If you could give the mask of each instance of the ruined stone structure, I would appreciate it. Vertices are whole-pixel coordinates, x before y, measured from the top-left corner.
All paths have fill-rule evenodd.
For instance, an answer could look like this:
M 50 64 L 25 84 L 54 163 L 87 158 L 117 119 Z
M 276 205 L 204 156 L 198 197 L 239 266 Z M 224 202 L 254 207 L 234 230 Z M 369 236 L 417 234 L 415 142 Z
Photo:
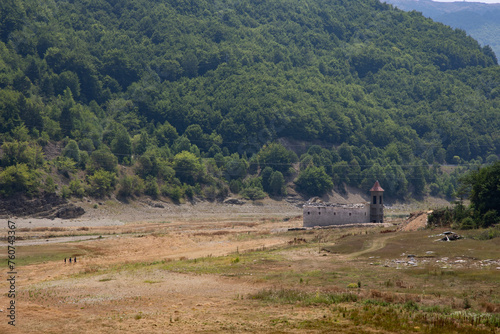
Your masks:
M 383 223 L 383 194 L 384 190 L 377 181 L 371 189 L 371 200 L 369 203 L 351 204 L 340 204 L 326 203 L 319 201 L 311 201 L 305 204 L 303 208 L 303 227 L 323 226 L 352 224 L 375 223 Z

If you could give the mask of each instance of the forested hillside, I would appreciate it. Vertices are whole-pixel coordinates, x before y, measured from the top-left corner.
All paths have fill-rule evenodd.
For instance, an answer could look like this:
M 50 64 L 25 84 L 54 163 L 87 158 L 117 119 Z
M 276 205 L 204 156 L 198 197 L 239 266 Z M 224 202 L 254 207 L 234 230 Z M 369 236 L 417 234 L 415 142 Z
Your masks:
M 398 198 L 428 194 L 452 197 L 458 174 L 471 166 L 496 161 L 500 152 L 500 69 L 491 48 L 482 46 L 462 32 L 427 19 L 417 12 L 406 13 L 375 0 L 212 0 L 74 0 L 70 1 L 4 0 L 0 2 L 0 131 L 1 149 L 0 194 L 56 192 L 64 196 L 106 196 L 112 193 L 125 197 L 140 195 L 167 196 L 176 201 L 199 196 L 212 200 L 226 197 L 230 192 L 252 199 L 285 195 L 285 182 L 295 180 L 296 189 L 305 195 L 319 195 L 336 187 L 341 192 L 347 184 L 367 190 L 378 178 L 389 197 Z M 449 164 L 461 166 L 446 174 L 439 166 Z
M 417 10 L 427 17 L 455 28 L 463 29 L 471 36 L 476 39 L 483 45 L 490 45 L 497 56 L 500 55 L 500 4 L 483 3 L 458 1 L 454 2 L 441 2 L 429 0 L 383 0 L 386 2 L 395 5 L 396 7 L 406 11 Z

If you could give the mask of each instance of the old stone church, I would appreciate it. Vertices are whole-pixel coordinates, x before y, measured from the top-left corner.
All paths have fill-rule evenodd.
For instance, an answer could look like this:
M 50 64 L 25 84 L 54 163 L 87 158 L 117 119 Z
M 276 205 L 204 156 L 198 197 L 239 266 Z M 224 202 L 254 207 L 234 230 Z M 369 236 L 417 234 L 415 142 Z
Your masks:
M 370 202 L 357 204 L 342 204 L 309 202 L 304 205 L 303 210 L 303 226 L 307 227 L 337 225 L 369 223 L 383 223 L 384 216 L 383 207 L 383 194 L 384 190 L 377 180 L 374 185 L 370 190 L 371 197 Z

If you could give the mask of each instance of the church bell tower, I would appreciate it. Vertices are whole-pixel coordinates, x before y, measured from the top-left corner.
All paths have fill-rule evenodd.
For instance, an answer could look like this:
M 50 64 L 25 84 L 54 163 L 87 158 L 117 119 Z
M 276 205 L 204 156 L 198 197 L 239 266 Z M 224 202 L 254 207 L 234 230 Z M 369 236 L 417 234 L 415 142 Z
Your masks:
M 380 186 L 379 181 L 376 181 L 374 185 L 370 190 L 371 195 L 370 210 L 370 222 L 377 223 L 383 223 L 383 219 L 384 215 L 383 210 L 383 195 L 384 189 Z

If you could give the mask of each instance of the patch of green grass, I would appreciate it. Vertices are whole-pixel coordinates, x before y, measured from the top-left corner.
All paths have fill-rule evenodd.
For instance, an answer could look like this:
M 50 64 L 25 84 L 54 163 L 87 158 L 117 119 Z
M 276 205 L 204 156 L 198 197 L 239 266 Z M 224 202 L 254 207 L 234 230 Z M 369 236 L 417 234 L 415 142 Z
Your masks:
M 336 241 L 335 245 L 326 246 L 322 247 L 322 248 L 331 253 L 338 254 L 348 254 L 360 251 L 366 248 L 369 243 L 370 237 L 366 235 L 358 235 L 354 236 L 348 236 L 337 241 Z
M 392 304 L 390 303 L 382 300 L 372 299 L 366 299 L 361 302 L 365 305 L 383 306 L 388 306 Z
M 431 281 L 441 280 L 448 278 L 453 278 L 462 281 L 470 282 L 491 283 L 498 283 L 498 270 L 492 268 L 490 269 L 444 269 L 436 267 L 432 267 L 428 268 L 408 269 L 403 272 L 409 276 L 421 278 Z
M 161 269 L 179 272 L 183 272 L 201 274 L 216 274 L 234 276 L 245 275 L 251 272 L 255 274 L 267 272 L 262 267 L 271 263 L 279 263 L 285 260 L 278 250 L 269 250 L 267 251 L 254 251 L 240 254 L 236 257 L 231 256 L 211 257 L 211 256 L 189 260 L 187 259 L 176 261 L 167 262 L 160 267 Z
M 297 282 L 309 284 L 314 285 L 322 285 L 331 283 L 335 282 L 337 278 L 341 276 L 339 273 L 330 271 L 316 270 L 304 270 L 298 271 L 294 270 L 290 270 L 285 261 L 284 263 L 279 263 L 274 266 L 274 270 L 266 272 L 263 277 L 264 281 L 278 282 L 281 284 L 293 284 Z
M 288 289 L 263 289 L 254 294 L 250 294 L 249 298 L 264 301 L 278 303 L 287 303 L 291 304 L 296 303 L 300 303 L 304 305 L 326 304 L 328 305 L 349 302 L 356 302 L 358 299 L 358 295 L 351 293 L 322 293 L 318 292 L 314 293 L 305 292 L 300 290 Z
M 495 332 L 495 328 L 499 328 L 498 316 L 485 314 L 471 314 L 460 312 L 449 314 L 424 311 L 417 309 L 418 305 L 408 302 L 402 305 L 374 306 L 367 307 L 339 308 L 336 310 L 343 313 L 355 326 L 363 326 L 395 332 L 420 332 L 440 334 L 443 333 L 467 333 L 478 334 Z
M 66 245 L 38 245 L 36 246 L 16 246 L 16 257 L 14 261 L 16 266 L 17 267 L 47 262 L 59 262 L 64 265 L 64 258 L 74 257 L 75 256 L 80 257 L 85 253 L 81 249 L 74 246 Z M 6 268 L 8 264 L 7 257 L 7 247 L 3 248 L 0 248 L 0 268 Z
M 383 259 L 393 259 L 400 256 L 404 253 L 408 254 L 410 253 L 419 256 L 424 256 L 427 252 L 432 251 L 434 257 L 447 257 L 452 258 L 458 256 L 467 256 L 482 260 L 486 259 L 497 258 L 500 251 L 500 244 L 496 239 L 481 241 L 468 238 L 450 242 L 441 242 L 436 240 L 440 239 L 439 233 L 445 231 L 444 229 L 431 231 L 427 230 L 423 231 L 399 233 L 393 234 L 393 237 L 386 244 L 383 248 L 369 253 L 369 256 L 377 256 Z M 339 243 L 350 242 L 348 238 L 338 240 Z M 336 246 L 341 248 L 341 245 Z
M 59 254 L 35 254 L 37 255 L 23 256 L 17 256 L 15 260 L 14 261 L 17 267 L 24 266 L 34 264 L 47 262 L 51 261 L 64 262 L 64 256 L 63 256 Z M 8 262 L 6 260 L 1 262 L 2 266 L 6 267 Z
M 272 326 L 274 326 L 280 324 L 284 324 L 288 325 L 290 323 L 287 317 L 280 317 L 282 318 L 271 319 L 270 322 Z
M 487 229 L 473 230 L 468 231 L 464 233 L 466 237 L 477 240 L 489 240 L 494 239 L 500 237 L 500 226 L 495 226 Z
M 105 282 L 113 280 L 112 278 L 102 278 L 104 279 L 99 279 L 99 282 Z
M 285 260 L 278 250 L 269 250 L 265 251 L 260 250 L 239 254 L 235 259 L 232 255 L 217 257 L 208 256 L 202 258 L 190 259 L 182 258 L 178 260 L 166 260 L 147 262 L 122 263 L 106 267 L 98 268 L 95 270 L 89 270 L 85 269 L 72 277 L 78 277 L 99 274 L 113 273 L 125 271 L 133 272 L 139 270 L 152 270 L 159 269 L 185 273 L 206 274 L 216 274 L 230 276 L 237 276 L 250 274 L 251 269 L 254 274 L 260 272 L 264 273 L 267 271 L 262 267 L 271 263 L 279 263 Z
M 270 231 L 266 231 L 254 232 L 249 231 L 246 233 L 240 233 L 232 235 L 231 236 L 232 240 L 238 241 L 242 241 L 255 240 L 270 238 L 269 237 L 278 235 L 280 234 L 276 234 L 272 235 Z
M 398 303 L 375 299 L 363 299 L 359 294 L 342 292 L 338 293 L 331 293 L 319 292 L 313 293 L 295 289 L 282 289 L 263 289 L 249 296 L 250 299 L 267 303 L 290 304 L 298 304 L 305 306 L 336 305 L 331 308 L 333 315 L 320 319 L 309 319 L 301 321 L 297 328 L 322 329 L 331 328 L 335 319 L 340 316 L 361 331 L 366 328 L 402 333 L 411 332 L 440 333 L 471 333 L 475 334 L 494 333 L 500 326 L 500 315 L 466 311 L 452 312 L 450 307 L 434 306 L 423 306 L 413 300 L 402 301 Z M 286 324 L 276 320 L 273 324 Z
M 326 328 L 330 328 L 338 324 L 332 323 L 331 319 L 327 318 L 321 318 L 319 319 L 305 320 L 301 321 L 297 324 L 294 327 L 298 329 L 306 330 L 310 330 Z M 364 333 L 362 332 L 357 332 L 360 333 Z

